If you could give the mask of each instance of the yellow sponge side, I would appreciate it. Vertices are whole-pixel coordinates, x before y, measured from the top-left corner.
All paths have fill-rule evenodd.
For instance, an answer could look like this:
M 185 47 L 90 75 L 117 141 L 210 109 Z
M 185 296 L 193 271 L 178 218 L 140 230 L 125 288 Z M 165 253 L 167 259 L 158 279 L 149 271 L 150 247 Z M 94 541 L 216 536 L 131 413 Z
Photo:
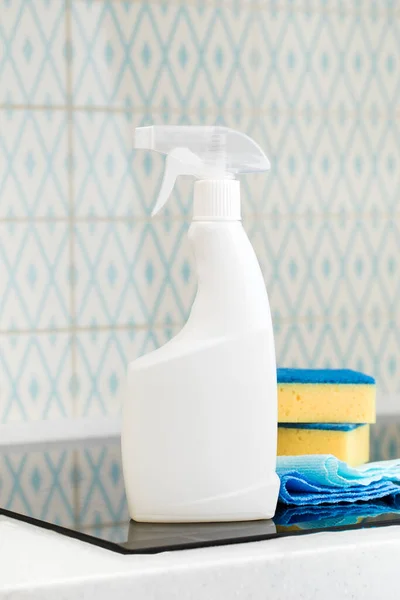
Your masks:
M 290 428 L 278 427 L 278 456 L 291 456 L 311 454 L 331 454 L 352 466 L 356 466 L 369 461 L 369 425 L 363 425 L 351 431 L 339 431 L 296 428 Z
M 278 422 L 285 423 L 375 423 L 376 418 L 375 409 L 375 398 L 376 394 L 375 385 L 365 384 L 310 384 L 293 383 L 289 384 L 278 384 Z

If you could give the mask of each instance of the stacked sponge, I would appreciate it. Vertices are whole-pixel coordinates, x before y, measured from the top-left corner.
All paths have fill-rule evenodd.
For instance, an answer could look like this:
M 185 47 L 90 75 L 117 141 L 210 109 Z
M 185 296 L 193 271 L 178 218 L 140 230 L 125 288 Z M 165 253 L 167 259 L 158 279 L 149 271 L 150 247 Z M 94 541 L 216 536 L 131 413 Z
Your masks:
M 369 424 L 375 422 L 375 382 L 373 378 L 362 373 L 350 370 L 286 369 L 278 369 L 278 455 L 325 454 L 331 454 L 355 467 L 369 460 Z

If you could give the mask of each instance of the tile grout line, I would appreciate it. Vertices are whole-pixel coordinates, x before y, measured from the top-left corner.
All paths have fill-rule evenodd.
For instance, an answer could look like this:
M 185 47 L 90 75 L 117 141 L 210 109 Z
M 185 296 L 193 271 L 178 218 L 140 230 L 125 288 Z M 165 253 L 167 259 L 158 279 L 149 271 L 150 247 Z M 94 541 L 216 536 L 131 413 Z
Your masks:
M 74 204 L 74 176 L 73 153 L 73 126 L 72 99 L 72 34 L 71 11 L 72 9 L 71 0 L 65 0 L 65 37 L 66 61 L 66 80 L 67 110 L 68 128 L 67 132 L 68 180 L 69 215 L 68 214 L 69 230 L 69 261 L 70 263 L 69 284 L 70 311 L 73 325 L 76 319 L 75 294 L 75 267 L 74 244 L 74 219 L 75 215 Z M 76 340 L 74 335 L 72 335 L 71 344 L 71 374 L 72 396 L 72 413 L 75 418 L 77 415 L 75 382 L 76 376 Z
M 69 217 L 69 258 L 70 264 L 69 281 L 70 307 L 72 323 L 75 324 L 75 267 L 74 244 L 74 218 L 75 214 L 74 205 L 74 176 L 73 153 L 73 122 L 72 99 L 72 24 L 71 20 L 72 0 L 65 0 L 65 40 L 66 62 L 66 82 L 67 104 L 67 125 L 68 177 Z M 76 371 L 77 358 L 76 355 L 76 336 L 72 328 L 70 329 L 71 337 L 71 354 L 70 359 L 71 363 L 71 377 L 70 384 L 71 388 L 72 416 L 77 418 Z M 79 524 L 79 495 L 76 480 L 79 468 L 78 453 L 74 450 L 73 457 L 73 486 L 72 493 L 74 516 L 75 524 Z
M 143 116 L 149 112 L 149 107 L 144 106 L 133 109 L 128 109 L 123 107 L 111 106 L 75 105 L 70 102 L 64 105 L 40 105 L 20 104 L 0 103 L 0 110 L 33 111 L 52 111 L 72 113 L 78 112 L 115 114 L 135 116 Z M 280 110 L 264 108 L 254 108 L 248 107 L 242 111 L 242 116 L 261 117 L 274 116 L 305 118 L 309 118 L 310 114 L 308 112 L 300 110 Z M 313 110 L 311 114 L 312 116 L 326 119 L 327 117 L 342 118 L 340 110 Z M 399 109 L 379 114 L 379 118 L 386 119 L 400 119 L 400 110 Z M 363 111 L 349 110 L 345 115 L 351 118 L 358 119 L 363 115 Z M 185 115 L 197 116 L 198 109 L 189 107 L 183 111 Z M 159 106 L 151 106 L 151 112 L 156 114 L 165 112 L 165 107 Z M 182 107 L 169 107 L 170 114 L 182 115 Z M 235 115 L 238 109 L 226 107 L 223 112 L 229 115 Z M 219 115 L 213 108 L 205 111 L 209 115 Z M 370 112 L 365 111 L 367 115 Z
M 322 9 L 314 7 L 310 8 L 304 3 L 300 3 L 296 6 L 293 5 L 289 6 L 283 2 L 276 2 L 272 5 L 275 11 L 294 13 L 300 13 L 326 15 L 330 14 L 349 17 L 357 17 L 368 16 L 371 14 L 365 10 L 359 9 L 351 10 L 345 10 L 338 8 L 328 8 L 326 4 Z M 271 4 L 264 0 L 255 0 L 248 2 L 246 10 L 257 13 L 270 11 Z M 234 4 L 233 0 L 203 0 L 203 4 L 208 8 L 233 8 Z M 400 11 L 397 9 L 388 9 L 384 10 L 377 10 L 375 14 L 379 17 L 383 18 L 400 16 Z M 113 3 L 129 3 L 134 4 L 135 0 L 109 0 Z M 186 4 L 193 7 L 198 5 L 198 0 L 186 0 Z M 181 4 L 179 0 L 169 0 L 169 4 L 178 6 Z M 164 4 L 166 0 L 151 0 L 155 4 Z M 92 0 L 97 4 L 105 0 Z
M 163 329 L 166 327 L 181 327 L 184 323 L 168 323 L 167 325 L 164 323 L 143 323 L 134 325 L 127 324 L 99 325 L 95 327 L 91 326 L 68 327 L 31 329 L 0 330 L 0 336 L 12 336 L 25 335 L 46 334 L 46 335 L 55 333 L 60 334 L 98 333 L 114 331 L 130 332 L 133 331 L 147 331 L 152 329 L 159 330 Z
M 275 213 L 251 211 L 242 213 L 242 219 L 244 222 L 254 219 L 261 219 L 271 221 L 278 221 L 299 220 L 312 218 L 318 220 L 338 220 L 374 219 L 374 223 L 377 219 L 391 220 L 400 218 L 400 211 L 389 212 L 387 211 L 377 212 L 373 211 L 359 212 L 352 211 L 346 212 L 323 212 L 285 213 L 277 215 Z M 191 213 L 186 214 L 179 214 L 169 215 L 168 218 L 161 216 L 151 217 L 151 215 L 125 216 L 76 216 L 74 213 L 73 224 L 81 223 L 94 224 L 98 223 L 135 224 L 155 224 L 164 223 L 165 221 L 183 223 L 191 220 Z M 56 222 L 61 223 L 70 222 L 72 218 L 61 216 L 57 217 L 45 216 L 37 216 L 33 217 L 0 217 L 0 224 L 17 223 L 23 224 L 32 223 L 52 223 Z
M 107 325 L 93 327 L 89 326 L 51 329 L 49 328 L 25 330 L 0 330 L 0 336 L 55 334 L 53 333 L 64 334 L 90 333 L 93 334 L 118 331 L 122 332 L 143 331 L 155 330 L 160 331 L 166 327 L 166 323 L 144 323 L 135 325 L 124 324 L 107 326 Z M 282 317 L 278 319 L 273 319 L 274 324 L 281 326 L 290 325 L 298 325 L 307 324 L 311 322 L 316 324 L 325 322 L 334 323 L 343 317 L 339 314 L 336 313 L 328 315 L 319 315 L 312 318 L 309 316 L 300 314 L 294 317 Z M 350 321 L 355 322 L 362 320 L 376 319 L 374 312 L 371 311 L 366 313 L 352 313 L 349 317 Z M 381 321 L 386 323 L 394 320 L 398 318 L 400 314 L 390 311 L 382 314 Z M 183 327 L 184 322 L 178 323 L 168 323 L 168 327 L 174 329 Z

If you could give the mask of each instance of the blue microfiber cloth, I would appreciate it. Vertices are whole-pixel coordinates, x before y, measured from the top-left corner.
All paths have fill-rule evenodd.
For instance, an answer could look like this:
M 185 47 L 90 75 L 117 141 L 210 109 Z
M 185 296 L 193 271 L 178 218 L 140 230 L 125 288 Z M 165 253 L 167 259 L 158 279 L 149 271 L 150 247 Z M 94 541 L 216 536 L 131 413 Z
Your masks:
M 277 458 L 277 473 L 281 481 L 279 501 L 285 504 L 298 506 L 328 504 L 336 504 L 342 502 L 355 503 L 353 502 L 375 500 L 400 494 L 400 459 L 365 464 L 354 469 L 331 455 L 303 455 L 301 456 L 281 456 Z

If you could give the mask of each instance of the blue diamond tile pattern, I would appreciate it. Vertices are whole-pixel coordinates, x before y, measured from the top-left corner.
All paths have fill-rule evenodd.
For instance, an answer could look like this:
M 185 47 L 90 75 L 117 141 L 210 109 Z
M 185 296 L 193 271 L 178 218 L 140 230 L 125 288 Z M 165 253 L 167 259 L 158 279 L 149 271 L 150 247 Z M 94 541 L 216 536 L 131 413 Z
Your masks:
M 72 527 L 76 519 L 73 490 L 71 483 L 71 474 L 73 467 L 73 454 L 69 449 L 57 450 L 44 451 L 40 450 L 31 453 L 17 452 L 3 453 L 0 457 L 1 472 L 0 491 L 0 503 L 2 507 L 13 512 L 25 514 L 40 520 L 47 520 L 68 527 Z
M 127 519 L 127 507 L 121 460 L 120 444 L 111 445 L 88 448 L 78 457 L 78 471 L 81 482 L 78 489 L 78 519 L 80 526 L 85 527 L 88 533 L 102 522 L 116 523 L 121 522 Z
M 72 392 L 71 388 L 72 378 L 72 341 L 70 333 L 15 333 L 0 334 L 1 351 L 0 356 L 0 421 L 7 423 L 20 421 L 69 418 L 73 416 L 72 407 Z
M 75 254 L 78 267 L 75 286 L 77 310 L 76 318 L 78 326 L 108 326 L 115 323 L 131 326 L 149 326 L 162 325 L 168 320 L 175 323 L 181 323 L 187 318 L 196 290 L 196 280 L 191 275 L 192 256 L 186 235 L 188 223 L 174 220 L 159 220 L 153 223 L 139 222 L 133 225 L 123 223 L 101 222 L 90 222 L 77 225 L 75 233 Z
M 246 132 L 264 148 L 271 162 L 270 173 L 241 176 L 243 222 L 261 264 L 271 302 L 280 366 L 345 366 L 364 370 L 377 377 L 379 404 L 400 394 L 400 338 L 398 334 L 400 287 L 400 222 L 397 204 L 400 191 L 400 123 L 399 119 L 400 25 L 395 2 L 302 0 L 296 3 L 219 0 L 207 2 L 136 2 L 120 0 L 0 0 L 0 340 L 0 422 L 79 416 L 111 416 L 120 413 L 124 375 L 128 361 L 163 344 L 183 326 L 196 293 L 196 268 L 187 236 L 194 182 L 181 177 L 165 210 L 153 221 L 150 216 L 161 183 L 165 158 L 133 149 L 134 127 L 151 124 L 223 124 Z M 39 471 L 31 471 L 31 485 L 40 486 Z
M 68 200 L 68 158 L 67 135 L 67 117 L 65 112 L 24 110 L 0 110 L 0 193 L 1 197 L 0 210 L 0 218 L 42 218 L 66 217 L 69 211 Z
M 21 105 L 32 104 L 46 106 L 65 103 L 67 92 L 67 67 L 65 51 L 65 2 L 61 0 L 0 0 L 0 7 L 0 104 Z
M 30 221 L 19 223 L 3 221 L 0 225 L 0 232 L 2 243 L 0 247 L 0 280 L 2 284 L 2 293 L 0 301 L 0 329 L 7 331 L 64 328 L 70 325 L 71 320 L 70 299 L 70 281 L 69 228 L 65 222 L 48 221 L 37 223 Z
M 179 106 L 184 109 L 199 101 L 199 91 L 210 109 L 213 105 L 223 110 L 236 102 L 242 91 L 246 96 L 246 106 L 249 100 L 255 101 L 252 92 L 251 77 L 262 60 L 254 33 L 257 29 L 257 11 L 251 10 L 251 3 L 237 3 L 233 9 L 231 3 L 179 3 L 84 2 L 80 0 L 73 2 L 72 20 L 73 36 L 73 101 L 83 105 L 114 105 L 127 108 L 160 106 L 166 110 Z

